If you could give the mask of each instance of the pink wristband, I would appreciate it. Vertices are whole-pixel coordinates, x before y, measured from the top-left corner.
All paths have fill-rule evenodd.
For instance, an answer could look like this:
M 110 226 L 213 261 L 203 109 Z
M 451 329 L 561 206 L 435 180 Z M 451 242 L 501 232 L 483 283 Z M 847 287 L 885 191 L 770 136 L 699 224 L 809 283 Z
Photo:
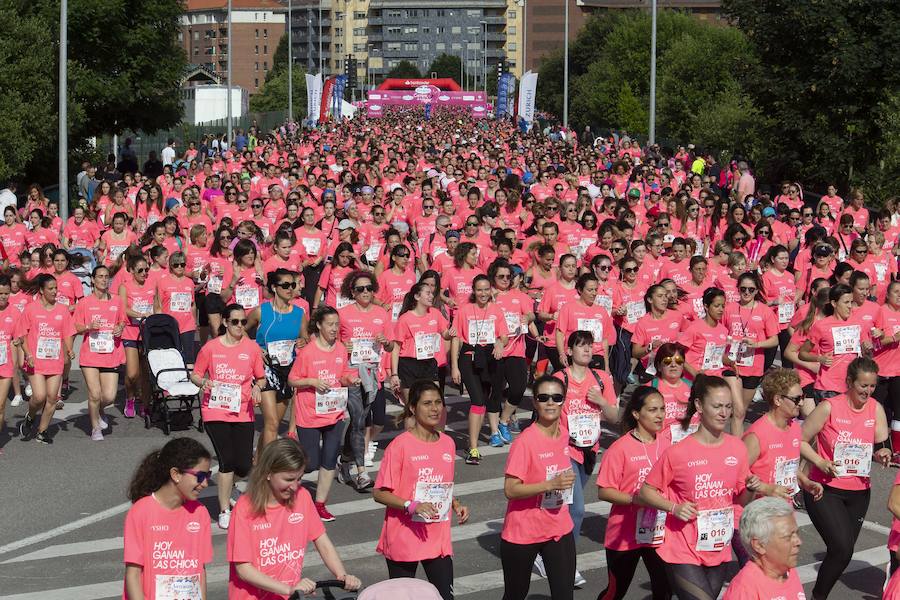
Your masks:
M 409 505 L 407 509 L 406 509 L 408 514 L 411 515 L 415 514 L 416 507 L 418 506 L 419 502 L 417 501 L 412 501 Z

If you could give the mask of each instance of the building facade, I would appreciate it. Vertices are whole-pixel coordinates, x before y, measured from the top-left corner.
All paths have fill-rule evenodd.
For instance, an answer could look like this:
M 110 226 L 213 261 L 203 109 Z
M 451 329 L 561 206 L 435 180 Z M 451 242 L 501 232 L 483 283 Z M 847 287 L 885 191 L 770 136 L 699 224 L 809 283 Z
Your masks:
M 228 39 L 227 0 L 187 0 L 178 37 L 186 53 L 189 63 L 203 66 L 224 82 L 227 78 L 228 52 L 232 51 L 232 85 L 241 87 L 251 94 L 259 90 L 264 83 L 266 74 L 273 66 L 275 52 L 281 37 L 286 31 L 285 7 L 274 0 L 232 0 L 232 38 Z

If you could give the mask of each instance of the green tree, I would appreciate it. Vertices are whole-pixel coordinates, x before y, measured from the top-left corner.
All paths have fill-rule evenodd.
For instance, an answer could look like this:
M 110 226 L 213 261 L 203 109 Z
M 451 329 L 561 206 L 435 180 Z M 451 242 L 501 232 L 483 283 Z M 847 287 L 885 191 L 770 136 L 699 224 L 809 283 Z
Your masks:
M 416 66 L 412 63 L 406 60 L 402 60 L 386 74 L 386 78 L 421 78 L 422 75 Z
M 428 76 L 432 73 L 436 73 L 438 78 L 449 78 L 459 82 L 461 67 L 462 63 L 459 56 L 443 53 L 435 58 L 428 69 Z
M 887 141 L 892 133 L 881 128 L 877 115 L 890 113 L 891 99 L 900 89 L 900 55 L 894 51 L 900 44 L 900 14 L 896 3 L 879 0 L 822 0 L 786 3 L 778 0 L 724 0 L 723 7 L 728 16 L 747 37 L 760 61 L 749 68 L 736 66 L 753 101 L 767 117 L 765 135 L 767 149 L 762 166 L 768 178 L 794 177 L 813 183 L 853 183 L 878 166 L 890 145 Z
M 256 112 L 283 111 L 288 109 L 288 73 L 287 69 L 283 69 L 273 77 L 265 82 L 258 92 L 250 96 L 250 112 Z M 297 65 L 294 64 L 292 78 L 294 113 L 295 121 L 305 115 L 307 94 L 306 90 L 305 71 Z
M 270 69 L 266 75 L 265 80 L 267 82 L 269 81 L 279 73 L 286 69 L 288 61 L 288 37 L 286 33 L 281 36 L 273 57 L 272 69 Z

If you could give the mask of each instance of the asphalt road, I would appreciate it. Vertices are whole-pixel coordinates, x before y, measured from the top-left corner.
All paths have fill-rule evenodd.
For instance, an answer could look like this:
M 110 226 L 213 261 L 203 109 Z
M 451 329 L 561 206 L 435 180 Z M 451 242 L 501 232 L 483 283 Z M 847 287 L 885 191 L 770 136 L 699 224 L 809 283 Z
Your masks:
M 73 370 L 73 393 L 62 412 L 53 446 L 0 437 L 3 448 L 0 462 L 0 600 L 73 600 L 121 597 L 123 572 L 121 535 L 128 504 L 125 491 L 131 473 L 143 455 L 163 444 L 166 439 L 158 429 L 145 430 L 140 419 L 124 420 L 118 407 L 110 410 L 111 432 L 102 443 L 89 439 L 84 388 L 79 372 Z M 502 492 L 503 467 L 507 449 L 486 448 L 481 466 L 466 466 L 458 455 L 455 490 L 472 511 L 470 524 L 454 527 L 454 559 L 456 596 L 473 600 L 496 600 L 502 596 L 502 576 L 499 557 L 499 534 L 506 504 Z M 384 511 L 369 495 L 335 483 L 328 506 L 338 519 L 326 527 L 350 573 L 358 575 L 366 584 L 387 578 L 383 558 L 374 552 Z M 853 561 L 833 593 L 832 598 L 880 599 L 887 559 L 886 538 L 891 519 L 885 503 L 896 472 L 875 467 L 871 503 Z M 607 582 L 602 541 L 608 504 L 597 501 L 593 477 L 585 492 L 588 513 L 578 544 L 578 566 L 589 583 L 574 594 L 577 600 L 594 600 Z M 804 513 L 800 513 L 802 546 L 799 573 L 809 595 L 825 547 Z M 209 596 L 213 599 L 227 598 L 226 535 L 213 523 L 215 559 L 209 570 Z M 464 445 L 457 431 L 464 431 L 464 400 L 450 395 L 449 433 L 457 438 L 459 449 Z M 648 576 L 641 565 L 627 597 L 636 599 L 649 597 Z M 303 575 L 316 579 L 329 577 L 313 549 L 309 551 Z M 529 598 L 551 598 L 546 581 L 534 576 Z M 15 425 L 25 408 L 7 408 L 8 421 Z M 215 488 L 209 488 L 204 500 L 215 514 Z M 190 435 L 210 445 L 205 435 L 192 430 L 177 435 Z M 382 447 L 397 431 L 385 432 Z

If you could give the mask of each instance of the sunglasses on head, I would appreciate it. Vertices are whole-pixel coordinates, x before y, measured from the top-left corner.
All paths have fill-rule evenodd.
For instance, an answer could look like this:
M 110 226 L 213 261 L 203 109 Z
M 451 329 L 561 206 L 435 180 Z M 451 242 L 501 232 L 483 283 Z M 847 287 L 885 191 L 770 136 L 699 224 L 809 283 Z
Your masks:
M 535 396 L 535 400 L 540 403 L 545 403 L 551 401 L 555 403 L 560 404 L 564 402 L 565 398 L 564 394 L 547 394 L 538 394 Z
M 229 319 L 229 323 L 233 326 L 246 326 L 248 322 L 248 319 L 244 318 L 245 319 Z
M 180 472 L 193 475 L 197 480 L 198 485 L 202 484 L 206 481 L 211 480 L 212 476 L 212 471 L 202 471 L 191 469 L 185 469 Z
M 296 282 L 290 281 L 292 282 L 282 282 L 274 284 L 275 287 L 278 287 L 284 290 L 293 289 L 295 289 L 297 286 Z
M 661 363 L 666 366 L 669 366 L 673 364 L 680 365 L 684 364 L 684 359 L 681 355 L 671 356 L 665 357 L 661 359 Z

